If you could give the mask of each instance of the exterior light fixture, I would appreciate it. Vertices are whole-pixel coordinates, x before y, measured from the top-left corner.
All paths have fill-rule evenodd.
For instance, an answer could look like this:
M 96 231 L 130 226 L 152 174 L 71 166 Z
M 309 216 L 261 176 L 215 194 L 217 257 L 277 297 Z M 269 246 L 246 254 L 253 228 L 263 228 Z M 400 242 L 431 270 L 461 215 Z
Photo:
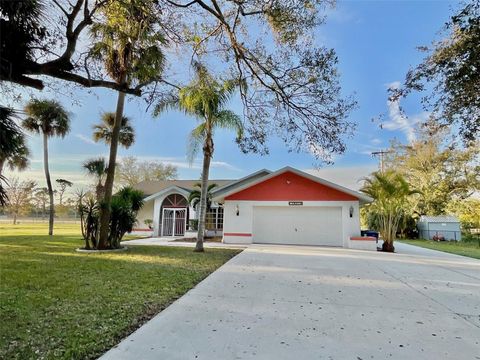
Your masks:
M 236 210 L 236 216 L 239 216 L 239 207 L 237 203 L 235 210 Z
M 353 206 L 350 206 L 349 211 L 350 218 L 354 217 L 353 216 L 354 210 Z

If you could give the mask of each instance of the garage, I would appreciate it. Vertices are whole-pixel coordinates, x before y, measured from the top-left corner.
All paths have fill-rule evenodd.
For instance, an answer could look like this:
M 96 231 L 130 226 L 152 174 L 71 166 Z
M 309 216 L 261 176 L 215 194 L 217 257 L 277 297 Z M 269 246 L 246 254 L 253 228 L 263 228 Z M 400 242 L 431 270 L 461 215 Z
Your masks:
M 253 243 L 301 245 L 343 246 L 342 231 L 342 207 L 308 207 L 296 206 L 280 207 L 258 206 L 254 207 L 253 218 L 253 232 L 252 239 Z
M 224 207 L 223 243 L 249 244 L 254 243 L 267 244 L 350 247 L 353 240 L 360 236 L 360 205 L 372 201 L 368 196 L 291 167 L 287 167 L 273 172 L 266 170 L 261 171 L 261 176 L 254 174 L 218 190 L 213 195 L 213 200 Z

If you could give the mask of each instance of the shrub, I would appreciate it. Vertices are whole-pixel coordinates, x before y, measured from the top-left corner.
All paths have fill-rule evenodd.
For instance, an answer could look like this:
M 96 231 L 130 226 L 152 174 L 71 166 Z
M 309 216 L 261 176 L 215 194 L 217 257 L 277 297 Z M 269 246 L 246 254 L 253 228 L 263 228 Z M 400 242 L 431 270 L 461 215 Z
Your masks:
M 152 229 L 153 221 L 152 219 L 146 219 L 145 221 L 144 219 L 144 224 L 150 229 Z
M 107 248 L 114 249 L 120 248 L 120 242 L 125 234 L 132 231 L 136 221 L 137 214 L 143 205 L 143 193 L 128 186 L 123 188 L 116 194 L 112 197 L 111 208 L 111 213 L 109 227 L 108 245 Z M 82 234 L 85 240 L 85 249 L 96 249 L 98 244 L 99 214 L 99 204 L 95 200 L 93 196 L 79 196 L 79 209 L 81 221 Z
M 189 221 L 190 225 L 190 229 L 195 231 L 198 230 L 198 219 L 190 219 Z

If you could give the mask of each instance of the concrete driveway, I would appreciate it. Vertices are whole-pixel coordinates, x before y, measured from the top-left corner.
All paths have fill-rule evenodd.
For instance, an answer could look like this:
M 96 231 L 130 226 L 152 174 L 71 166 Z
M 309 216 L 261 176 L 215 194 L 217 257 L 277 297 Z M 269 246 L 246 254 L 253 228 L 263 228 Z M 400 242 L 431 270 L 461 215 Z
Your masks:
M 480 359 L 480 261 L 400 244 L 398 255 L 340 249 L 284 246 L 251 246 L 211 275 L 196 287 L 102 357 L 102 359 L 222 359 L 354 359 Z

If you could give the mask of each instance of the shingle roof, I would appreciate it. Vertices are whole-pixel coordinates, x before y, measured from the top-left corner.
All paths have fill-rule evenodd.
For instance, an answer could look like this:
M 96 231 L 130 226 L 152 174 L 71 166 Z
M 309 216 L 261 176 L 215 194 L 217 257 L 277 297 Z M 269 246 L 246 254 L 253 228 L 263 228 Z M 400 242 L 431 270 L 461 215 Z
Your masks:
M 200 180 L 165 180 L 163 181 L 143 181 L 138 184 L 134 186 L 135 189 L 143 191 L 146 196 L 152 195 L 165 189 L 172 186 L 177 186 L 186 190 L 190 191 L 194 188 L 195 184 L 200 183 Z M 226 185 L 235 181 L 235 180 L 224 180 L 210 180 L 209 183 L 210 184 L 216 183 L 219 187 Z
M 449 215 L 435 216 L 428 216 L 424 215 L 420 217 L 420 222 L 439 223 L 458 223 L 459 221 L 457 217 Z

